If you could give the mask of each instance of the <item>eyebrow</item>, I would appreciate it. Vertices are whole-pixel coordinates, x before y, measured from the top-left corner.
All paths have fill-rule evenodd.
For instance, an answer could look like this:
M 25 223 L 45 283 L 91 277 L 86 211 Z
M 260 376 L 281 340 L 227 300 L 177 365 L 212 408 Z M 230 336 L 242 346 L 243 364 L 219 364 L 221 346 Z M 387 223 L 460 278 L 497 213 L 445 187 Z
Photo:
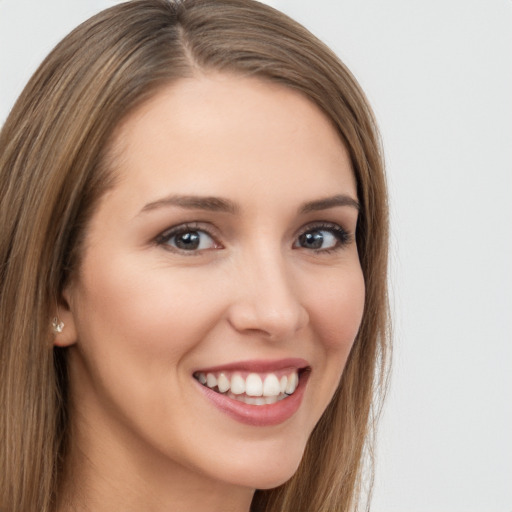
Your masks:
M 315 211 L 319 211 L 336 207 L 345 206 L 353 207 L 358 211 L 360 210 L 360 206 L 359 202 L 350 196 L 341 194 L 312 201 L 305 203 L 299 210 L 302 214 L 311 212 Z
M 234 214 L 239 213 L 239 207 L 233 202 L 227 199 L 217 197 L 186 195 L 172 195 L 147 204 L 142 208 L 141 213 L 151 211 L 162 207 L 175 206 L 186 209 L 196 209 L 217 212 L 222 212 Z
M 235 214 L 239 213 L 240 209 L 238 205 L 232 201 L 224 198 L 209 196 L 181 195 L 171 195 L 147 204 L 142 208 L 141 213 L 150 211 L 164 207 L 175 206 L 186 209 L 202 210 Z M 338 207 L 348 206 L 360 211 L 360 205 L 358 201 L 347 195 L 341 194 L 304 203 L 299 209 L 299 213 L 302 214 Z

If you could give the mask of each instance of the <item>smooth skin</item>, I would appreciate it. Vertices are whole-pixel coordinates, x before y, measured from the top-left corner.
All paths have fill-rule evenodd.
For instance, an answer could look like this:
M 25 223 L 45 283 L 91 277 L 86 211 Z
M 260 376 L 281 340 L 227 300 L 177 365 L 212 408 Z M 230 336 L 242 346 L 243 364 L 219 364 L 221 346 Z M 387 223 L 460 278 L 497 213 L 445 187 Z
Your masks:
M 257 79 L 223 74 L 202 74 L 167 87 L 126 119 L 115 134 L 114 145 L 116 184 L 101 200 L 89 223 L 81 268 L 65 290 L 57 313 L 66 326 L 54 343 L 69 347 L 72 442 L 59 510 L 139 512 L 248 511 L 254 490 L 278 486 L 294 475 L 309 436 L 334 394 L 362 318 L 365 288 L 355 240 L 358 215 L 356 185 L 347 151 L 329 120 L 313 103 L 293 90 Z M 261 427 L 240 423 L 214 406 L 201 391 L 192 373 L 198 369 L 255 359 L 273 360 L 291 357 L 305 358 L 312 369 L 300 409 L 282 424 Z

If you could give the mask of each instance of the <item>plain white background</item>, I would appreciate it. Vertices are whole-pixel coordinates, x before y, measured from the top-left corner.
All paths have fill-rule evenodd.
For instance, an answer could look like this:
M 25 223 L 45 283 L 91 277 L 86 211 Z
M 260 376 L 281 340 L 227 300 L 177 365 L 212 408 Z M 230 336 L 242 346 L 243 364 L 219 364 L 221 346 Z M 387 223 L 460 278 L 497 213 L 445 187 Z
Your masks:
M 330 45 L 353 71 L 373 104 L 383 134 L 392 204 L 392 227 L 391 282 L 396 347 L 392 385 L 380 432 L 375 492 L 372 510 L 379 512 L 512 512 L 512 28 L 512 0 L 316 0 L 268 0 L 270 4 L 293 16 Z M 83 19 L 116 2 L 103 0 L 0 0 L 0 124 L 31 74 L 55 43 Z

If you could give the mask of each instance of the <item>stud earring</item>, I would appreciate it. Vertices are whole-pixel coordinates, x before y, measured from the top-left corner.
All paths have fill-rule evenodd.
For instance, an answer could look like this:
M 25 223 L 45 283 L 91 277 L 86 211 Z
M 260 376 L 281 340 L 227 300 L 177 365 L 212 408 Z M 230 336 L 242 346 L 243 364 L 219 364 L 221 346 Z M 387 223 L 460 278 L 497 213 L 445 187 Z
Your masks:
M 57 334 L 62 332 L 65 324 L 56 317 L 54 317 L 52 321 L 52 327 L 55 333 L 57 333 Z

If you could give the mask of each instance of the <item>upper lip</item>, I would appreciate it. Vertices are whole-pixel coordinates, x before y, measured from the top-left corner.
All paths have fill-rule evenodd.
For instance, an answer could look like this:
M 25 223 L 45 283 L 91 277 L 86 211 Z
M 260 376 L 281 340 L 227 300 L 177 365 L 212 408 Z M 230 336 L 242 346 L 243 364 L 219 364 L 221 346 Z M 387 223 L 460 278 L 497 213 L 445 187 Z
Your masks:
M 300 358 L 282 358 L 284 359 L 274 360 L 262 359 L 238 361 L 206 368 L 198 368 L 193 372 L 210 373 L 225 371 L 243 371 L 259 373 L 267 373 L 290 368 L 303 369 L 310 366 L 307 360 Z

